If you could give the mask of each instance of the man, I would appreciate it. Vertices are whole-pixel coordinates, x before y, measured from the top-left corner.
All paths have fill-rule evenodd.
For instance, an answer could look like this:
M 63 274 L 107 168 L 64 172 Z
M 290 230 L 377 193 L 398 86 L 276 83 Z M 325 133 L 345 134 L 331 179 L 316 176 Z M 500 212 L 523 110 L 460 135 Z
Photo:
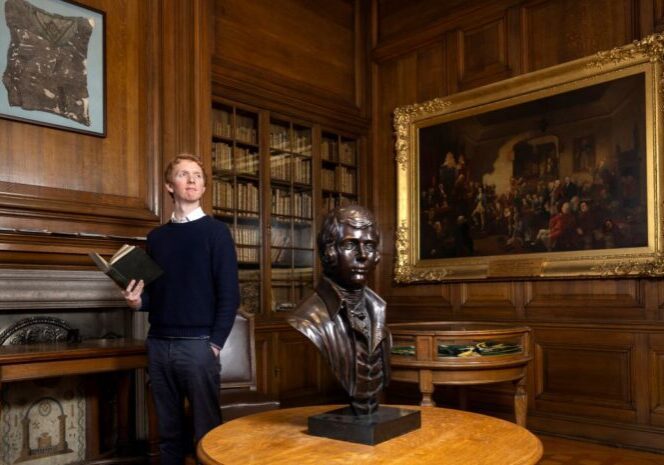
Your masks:
M 143 282 L 130 282 L 123 294 L 129 307 L 148 311 L 150 326 L 147 343 L 149 362 L 148 368 L 157 412 L 160 441 L 161 465 L 182 464 L 189 440 L 184 423 L 183 401 L 186 396 L 191 406 L 194 426 L 194 438 L 197 443 L 210 429 L 221 423 L 219 400 L 220 372 L 218 356 L 231 330 L 239 303 L 237 260 L 233 241 L 227 226 L 202 212 L 200 201 L 205 191 L 206 175 L 200 160 L 190 155 L 179 155 L 167 166 L 164 176 L 166 188 L 172 197 L 174 205 L 171 221 L 150 232 L 147 239 L 147 252 L 164 270 L 164 274 L 144 290 Z
M 366 287 L 368 276 L 380 259 L 378 248 L 379 234 L 372 214 L 365 208 L 355 205 L 334 209 L 326 217 L 318 238 L 318 247 L 324 271 L 324 275 L 314 293 L 304 300 L 288 318 L 288 322 L 312 341 L 330 365 L 335 375 L 351 398 L 351 407 L 356 415 L 372 414 L 378 409 L 378 395 L 389 379 L 389 358 L 391 346 L 391 336 L 385 324 L 385 302 L 370 289 Z

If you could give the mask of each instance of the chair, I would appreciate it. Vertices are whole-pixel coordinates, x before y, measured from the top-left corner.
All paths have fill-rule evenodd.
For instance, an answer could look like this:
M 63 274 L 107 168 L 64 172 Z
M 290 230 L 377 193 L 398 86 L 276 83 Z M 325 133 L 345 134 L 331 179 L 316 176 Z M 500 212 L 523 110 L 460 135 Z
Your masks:
M 220 354 L 221 374 L 221 406 L 222 418 L 224 422 L 246 415 L 279 408 L 280 404 L 278 400 L 257 391 L 256 380 L 256 363 L 255 356 L 254 317 L 240 308 L 236 316 L 233 328 Z

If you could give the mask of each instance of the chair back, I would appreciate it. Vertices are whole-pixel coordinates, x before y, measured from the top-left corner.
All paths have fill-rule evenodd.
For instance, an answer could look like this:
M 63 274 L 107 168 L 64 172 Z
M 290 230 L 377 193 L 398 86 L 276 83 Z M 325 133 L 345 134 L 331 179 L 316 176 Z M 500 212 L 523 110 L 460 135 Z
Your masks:
M 221 374 L 221 388 L 224 389 L 244 387 L 252 390 L 256 389 L 255 345 L 254 334 L 254 316 L 240 308 L 237 313 L 233 327 L 229 336 L 220 354 Z

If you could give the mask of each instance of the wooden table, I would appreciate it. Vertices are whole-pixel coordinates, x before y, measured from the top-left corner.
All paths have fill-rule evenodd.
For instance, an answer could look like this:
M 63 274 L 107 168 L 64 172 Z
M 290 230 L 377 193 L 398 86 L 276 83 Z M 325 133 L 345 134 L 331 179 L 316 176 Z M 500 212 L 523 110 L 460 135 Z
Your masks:
M 309 416 L 332 410 L 341 406 L 327 405 L 276 410 L 248 416 L 233 420 L 210 431 L 199 443 L 197 452 L 199 461 L 205 465 L 310 465 L 331 464 L 388 465 L 395 464 L 442 465 L 523 465 L 536 464 L 542 455 L 542 446 L 539 440 L 527 430 L 513 423 L 499 419 L 469 412 L 432 407 L 402 406 L 406 408 L 422 410 L 422 425 L 420 429 L 379 444 L 372 446 L 307 435 L 307 420 Z
M 417 383 L 422 394 L 421 406 L 435 406 L 432 396 L 435 385 L 454 385 L 461 386 L 508 382 L 513 382 L 515 386 L 514 405 L 516 424 L 526 427 L 527 402 L 526 377 L 528 363 L 532 360 L 530 328 L 496 324 L 487 324 L 472 322 L 428 322 L 426 323 L 408 323 L 389 325 L 394 342 L 391 360 L 391 380 Z M 468 356 L 450 356 L 450 352 L 464 346 L 476 348 L 478 343 L 488 343 L 496 347 L 498 343 L 515 351 L 499 355 L 481 355 L 479 351 L 474 351 Z M 461 408 L 465 410 L 465 389 L 461 388 Z

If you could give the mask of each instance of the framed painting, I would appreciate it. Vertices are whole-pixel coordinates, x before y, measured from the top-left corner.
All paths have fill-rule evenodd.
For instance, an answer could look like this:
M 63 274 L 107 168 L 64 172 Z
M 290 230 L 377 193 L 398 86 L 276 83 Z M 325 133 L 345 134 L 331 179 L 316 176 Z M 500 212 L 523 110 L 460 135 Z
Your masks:
M 105 16 L 103 12 L 70 1 L 58 0 L 0 0 L 0 69 L 2 80 L 0 87 L 0 117 L 35 124 L 100 136 L 106 136 L 105 106 Z
M 662 255 L 662 122 L 662 65 L 663 35 L 654 35 L 631 45 L 440 99 L 395 109 L 395 120 L 398 193 L 395 281 L 402 283 L 437 281 L 651 275 L 664 274 Z

